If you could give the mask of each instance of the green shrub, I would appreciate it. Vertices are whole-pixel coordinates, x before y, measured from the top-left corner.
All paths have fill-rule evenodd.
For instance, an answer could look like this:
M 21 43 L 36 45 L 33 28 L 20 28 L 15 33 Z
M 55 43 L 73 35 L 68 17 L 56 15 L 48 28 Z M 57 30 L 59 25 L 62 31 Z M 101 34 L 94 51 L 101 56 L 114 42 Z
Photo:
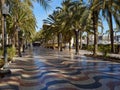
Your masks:
M 16 49 L 13 47 L 8 47 L 7 50 L 8 56 L 8 60 L 13 60 L 13 56 L 14 57 L 16 53 Z
M 94 48 L 94 46 L 93 45 L 89 45 L 87 50 L 88 50 L 93 52 Z
M 100 45 L 98 48 L 99 51 L 102 52 L 105 57 L 107 56 L 110 51 L 110 46 L 108 45 Z
M 114 45 L 114 52 L 117 53 L 119 52 L 119 45 L 115 44 Z
M 3 54 L 3 50 L 0 50 L 0 56 L 4 55 Z
M 1 56 L 3 56 L 3 50 L 0 48 L 0 68 L 2 68 L 4 64 L 4 60 Z
M 1 69 L 4 65 L 4 60 L 2 59 L 0 59 L 0 67 Z

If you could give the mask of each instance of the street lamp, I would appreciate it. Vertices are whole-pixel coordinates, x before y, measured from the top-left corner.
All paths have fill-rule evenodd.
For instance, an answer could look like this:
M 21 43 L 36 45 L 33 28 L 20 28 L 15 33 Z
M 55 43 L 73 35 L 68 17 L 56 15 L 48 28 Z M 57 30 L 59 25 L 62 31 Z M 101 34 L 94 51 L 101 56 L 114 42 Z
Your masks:
M 4 67 L 7 68 L 8 67 L 7 54 L 7 46 L 6 42 L 7 40 L 7 36 L 6 23 L 6 16 L 9 15 L 9 5 L 8 7 L 5 3 L 2 7 L 2 14 L 4 18 L 4 38 L 3 36 L 4 40 L 4 47 L 3 45 L 4 49 L 4 57 L 5 63 Z

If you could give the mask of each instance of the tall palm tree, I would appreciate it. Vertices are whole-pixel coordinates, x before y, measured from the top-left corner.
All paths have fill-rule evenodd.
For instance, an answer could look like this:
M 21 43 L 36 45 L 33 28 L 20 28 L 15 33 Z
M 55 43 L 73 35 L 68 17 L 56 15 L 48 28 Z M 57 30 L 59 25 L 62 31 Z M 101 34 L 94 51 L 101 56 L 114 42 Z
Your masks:
M 87 15 L 88 11 L 86 7 L 87 6 L 84 6 L 82 2 L 78 2 L 80 3 L 76 2 L 74 7 L 73 8 L 73 13 L 76 13 L 74 14 L 73 15 L 72 19 L 73 17 L 72 21 L 73 19 L 72 24 L 73 25 L 76 38 L 76 54 L 79 53 L 79 41 L 78 43 L 79 38 L 79 34 L 81 34 L 80 37 L 81 35 L 81 39 L 82 37 L 82 33 L 80 32 L 84 32 L 84 29 L 86 25 L 87 21 L 86 18 L 87 20 L 88 14 Z M 80 44 L 81 46 L 82 48 L 82 40 Z
M 5 0 L 0 0 L 0 4 L 1 8 L 0 6 L 1 16 L 1 26 L 2 34 L 2 38 L 4 38 L 4 16 L 2 14 L 2 8 L 5 2 Z M 2 39 L 2 46 L 4 46 L 4 41 L 3 40 L 5 39 Z
M 92 19 L 93 24 L 94 36 L 94 47 L 93 54 L 94 56 L 97 55 L 97 50 L 98 44 L 97 43 L 98 39 L 97 41 L 98 37 L 98 23 L 99 13 L 100 9 L 97 4 L 98 4 L 99 0 L 89 0 L 90 2 L 90 9 L 91 11 L 89 15 L 90 15 L 89 18 Z M 95 6 L 96 6 L 96 7 L 95 8 Z
M 33 14 L 31 9 L 27 3 L 19 2 L 18 1 L 17 5 L 15 1 L 11 3 L 11 8 L 10 17 L 8 19 L 9 28 L 8 30 L 10 38 L 11 36 L 12 42 L 12 46 L 15 47 L 16 45 L 17 49 L 19 46 L 18 52 L 19 50 L 19 54 L 21 57 L 20 52 L 21 54 L 20 49 L 23 45 L 23 41 L 24 42 L 21 35 L 23 34 L 25 35 L 27 40 L 29 39 L 30 40 L 33 33 L 34 33 L 36 24 L 35 17 Z M 20 31 L 18 31 L 18 28 L 20 28 Z
M 3 10 L 1 9 L 2 7 L 2 6 L 5 2 L 10 5 L 10 13 L 13 7 L 13 9 L 20 8 L 20 3 L 26 3 L 27 4 L 27 8 L 28 6 L 33 7 L 32 2 L 33 1 L 40 3 L 45 9 L 49 6 L 48 2 L 52 1 L 50 0 L 0 0 L 0 5 L 1 3 L 0 7 L 1 5 L 0 10 Z M 14 14 L 15 14 L 15 13 L 14 12 Z
M 58 25 L 61 27 L 61 31 L 63 34 L 64 36 L 64 33 L 72 31 L 73 33 L 73 30 L 76 37 L 76 54 L 80 53 L 79 52 L 79 42 L 78 44 L 79 37 L 78 39 L 79 35 L 79 31 L 83 29 L 81 28 L 85 28 L 82 26 L 85 26 L 86 20 L 85 21 L 86 15 L 85 17 L 86 10 L 84 13 L 84 11 L 86 7 L 82 5 L 82 3 L 78 1 L 65 0 L 64 2 L 63 0 L 62 7 L 61 9 L 59 6 L 60 12 L 58 16 L 60 17 L 58 19 L 60 24 Z
M 60 25 L 61 25 L 59 21 L 60 21 L 58 17 L 59 13 L 58 9 L 57 11 L 54 11 L 53 14 L 49 15 L 48 18 L 43 20 L 45 24 L 48 24 L 50 26 L 48 30 L 47 31 L 49 30 L 49 34 L 51 34 L 53 37 L 53 33 L 55 37 L 56 35 L 58 38 L 58 48 L 60 51 Z M 47 36 L 48 36 L 48 35 L 47 34 Z M 51 35 L 49 35 L 49 36 L 50 36 Z M 61 43 L 62 43 L 62 42 L 61 41 Z
M 120 1 L 114 0 L 108 0 L 110 1 L 106 0 L 100 0 L 102 1 L 97 0 L 93 0 L 95 1 L 91 0 L 90 0 L 92 3 L 92 11 L 96 11 L 94 10 L 99 11 L 95 13 L 97 13 L 96 16 L 98 16 L 100 11 L 101 10 L 102 10 L 102 14 L 106 19 L 108 23 L 110 29 L 110 33 L 111 45 L 111 52 L 114 52 L 114 42 L 113 27 L 113 19 L 114 19 L 116 23 L 120 26 L 119 14 L 120 6 L 119 7 Z M 94 17 L 93 19 L 95 19 Z
M 119 7 L 120 1 L 118 0 L 108 0 L 110 1 L 105 0 L 101 0 L 101 5 L 100 3 L 102 12 L 103 15 L 106 19 L 108 23 L 110 31 L 110 35 L 111 45 L 111 52 L 114 52 L 114 36 L 113 23 L 113 18 L 115 21 L 118 25 L 119 26 L 120 26 L 119 13 L 120 15 L 119 9 L 120 11 L 120 5 Z
M 76 54 L 80 53 L 79 52 L 79 41 L 78 43 L 79 37 L 79 32 L 81 28 L 82 24 L 80 24 L 81 19 L 83 11 L 82 13 L 83 10 L 84 12 L 85 7 L 83 7 L 81 2 L 77 1 L 65 0 L 67 1 L 63 1 L 61 10 L 62 24 L 63 29 L 62 29 L 64 32 L 71 31 L 71 30 L 75 32 L 74 33 L 76 37 L 76 45 L 75 43 L 76 47 Z

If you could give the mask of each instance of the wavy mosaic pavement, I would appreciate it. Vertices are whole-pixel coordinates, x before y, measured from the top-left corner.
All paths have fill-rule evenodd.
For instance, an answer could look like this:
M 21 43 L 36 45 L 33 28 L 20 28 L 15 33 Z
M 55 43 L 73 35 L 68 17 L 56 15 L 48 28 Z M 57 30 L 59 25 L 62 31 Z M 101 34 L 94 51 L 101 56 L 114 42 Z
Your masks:
M 31 52 L 31 50 L 26 51 L 26 52 L 22 58 L 16 58 L 16 60 L 14 62 L 10 63 L 9 68 L 11 69 L 12 73 L 12 75 L 11 76 L 0 79 L 0 90 L 120 90 L 120 64 L 106 61 L 96 60 L 92 58 L 87 57 L 80 55 L 79 56 L 75 55 L 72 53 L 64 52 L 60 52 L 46 49 L 42 48 L 37 48 L 37 47 L 33 49 L 33 52 Z

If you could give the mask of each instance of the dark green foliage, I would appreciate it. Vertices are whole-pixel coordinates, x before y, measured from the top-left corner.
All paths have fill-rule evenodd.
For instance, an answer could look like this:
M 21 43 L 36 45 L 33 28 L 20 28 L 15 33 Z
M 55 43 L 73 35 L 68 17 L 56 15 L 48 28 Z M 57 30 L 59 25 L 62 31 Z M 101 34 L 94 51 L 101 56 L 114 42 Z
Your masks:
M 4 60 L 2 59 L 0 59 L 0 68 L 2 68 L 4 64 Z
M 94 48 L 94 46 L 93 45 L 89 45 L 87 49 L 88 50 L 93 52 Z
M 104 54 L 102 55 L 106 57 L 110 51 L 111 48 L 110 45 L 99 45 L 98 47 L 99 48 L 97 49 Z
M 7 47 L 8 59 L 9 60 L 13 60 L 14 55 L 15 57 L 16 51 L 15 47 L 9 47 L 8 49 Z

